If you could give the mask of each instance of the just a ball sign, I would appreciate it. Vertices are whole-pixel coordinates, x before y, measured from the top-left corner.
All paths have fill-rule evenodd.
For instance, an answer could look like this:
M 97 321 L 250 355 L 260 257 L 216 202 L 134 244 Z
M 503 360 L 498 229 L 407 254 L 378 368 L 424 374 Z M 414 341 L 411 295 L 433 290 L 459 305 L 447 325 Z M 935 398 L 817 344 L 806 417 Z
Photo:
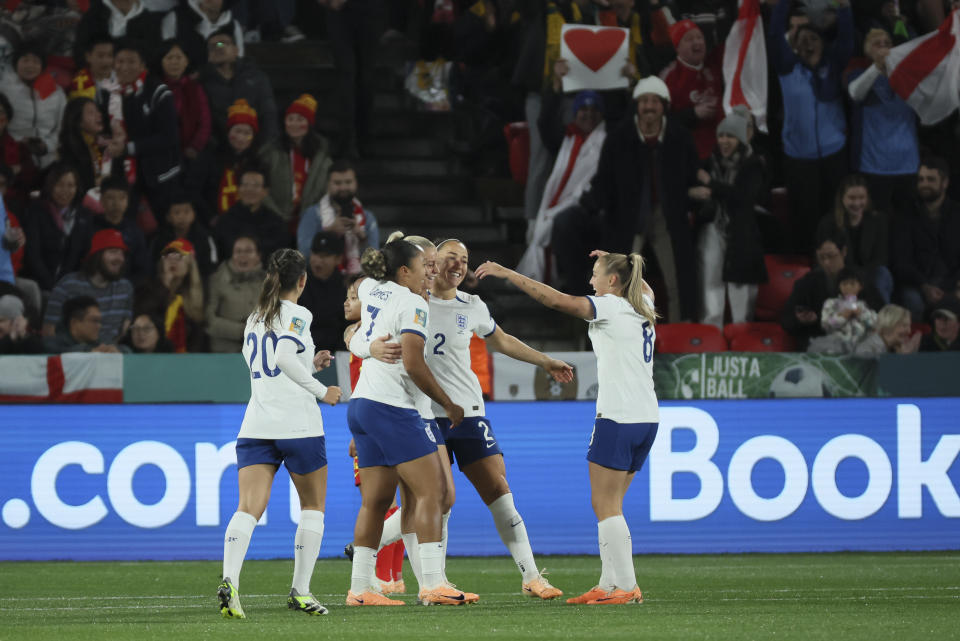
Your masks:
M 569 72 L 563 77 L 562 82 L 564 93 L 586 89 L 602 90 L 629 87 L 628 80 L 621 72 L 628 61 L 628 48 L 629 44 L 628 31 L 622 28 L 575 25 L 563 25 L 561 33 L 560 57 L 568 62 Z

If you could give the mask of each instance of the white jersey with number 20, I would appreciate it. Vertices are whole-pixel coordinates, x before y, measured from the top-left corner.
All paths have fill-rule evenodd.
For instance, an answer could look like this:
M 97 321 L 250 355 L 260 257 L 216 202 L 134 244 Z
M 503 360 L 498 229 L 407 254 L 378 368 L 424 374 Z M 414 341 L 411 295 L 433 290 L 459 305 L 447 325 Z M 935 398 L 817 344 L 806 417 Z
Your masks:
M 612 294 L 601 296 L 587 296 L 595 310 L 595 318 L 589 321 L 589 335 L 597 360 L 598 380 L 597 417 L 612 420 L 619 423 L 659 423 L 659 409 L 652 375 L 654 346 L 656 336 L 654 324 L 637 313 L 626 298 Z M 644 295 L 648 304 L 652 307 L 652 301 Z
M 310 331 L 312 315 L 308 309 L 285 299 L 281 304 L 281 313 L 270 329 L 252 313 L 246 323 L 242 353 L 251 373 L 251 397 L 246 409 L 238 438 L 282 439 L 320 436 L 324 434 L 321 412 L 316 397 L 282 372 L 277 364 L 277 348 L 286 340 L 296 345 L 297 358 L 307 372 L 313 372 L 314 345 Z
M 391 335 L 390 342 L 399 342 L 403 333 L 414 333 L 426 339 L 429 308 L 425 300 L 408 289 L 391 281 L 378 281 L 368 277 L 358 285 L 358 296 L 361 307 L 361 323 L 354 338 L 369 343 L 381 337 Z M 405 370 L 402 362 L 387 364 L 370 357 L 364 361 L 359 380 L 351 398 L 363 398 L 402 408 L 415 409 L 420 392 Z

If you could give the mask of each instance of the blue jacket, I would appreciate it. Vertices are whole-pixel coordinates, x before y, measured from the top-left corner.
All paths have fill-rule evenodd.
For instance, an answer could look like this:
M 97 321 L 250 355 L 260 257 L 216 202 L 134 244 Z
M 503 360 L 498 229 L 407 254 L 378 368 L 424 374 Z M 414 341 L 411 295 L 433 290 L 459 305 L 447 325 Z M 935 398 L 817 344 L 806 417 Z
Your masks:
M 916 115 L 912 108 L 893 91 L 886 76 L 880 75 L 875 81 L 866 98 L 861 102 L 853 101 L 851 132 L 851 156 L 854 169 L 860 172 L 882 175 L 895 175 L 914 174 L 918 170 L 919 158 Z M 865 70 L 858 70 L 849 74 L 847 84 L 863 74 Z
M 769 27 L 769 55 L 780 81 L 784 106 L 784 122 L 782 138 L 786 155 L 794 159 L 813 160 L 832 155 L 842 150 L 846 142 L 846 125 L 842 98 L 841 75 L 852 54 L 854 43 L 852 12 L 848 5 L 837 11 L 837 35 L 835 41 L 825 48 L 821 61 L 816 69 L 807 68 L 792 50 L 784 35 L 787 26 L 789 2 L 778 2 L 774 8 Z
M 6 282 L 14 284 L 15 276 L 12 264 L 11 253 L 2 239 L 2 237 L 6 230 L 7 216 L 4 204 L 2 198 L 0 198 L 0 282 Z

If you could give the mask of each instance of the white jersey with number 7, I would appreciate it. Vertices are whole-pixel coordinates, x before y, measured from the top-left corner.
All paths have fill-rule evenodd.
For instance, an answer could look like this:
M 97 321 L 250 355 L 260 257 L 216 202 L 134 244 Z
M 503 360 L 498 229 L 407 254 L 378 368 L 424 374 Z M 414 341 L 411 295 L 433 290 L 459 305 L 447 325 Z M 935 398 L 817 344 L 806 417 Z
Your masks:
M 358 296 L 361 307 L 361 323 L 355 338 L 368 343 L 390 334 L 390 342 L 400 342 L 403 333 L 413 333 L 425 339 L 426 335 L 429 309 L 425 300 L 408 289 L 391 281 L 378 282 L 370 277 L 362 281 L 358 287 Z M 364 361 L 359 380 L 351 398 L 363 398 L 402 408 L 415 409 L 421 393 L 406 371 L 402 362 L 387 364 L 370 357 Z
M 626 298 L 612 294 L 587 297 L 595 309 L 595 318 L 591 320 L 588 332 L 597 358 L 598 382 L 597 417 L 612 420 L 618 423 L 659 423 L 659 408 L 653 380 L 653 358 L 656 335 L 654 324 L 636 312 Z M 643 296 L 652 309 L 653 304 L 649 297 Z

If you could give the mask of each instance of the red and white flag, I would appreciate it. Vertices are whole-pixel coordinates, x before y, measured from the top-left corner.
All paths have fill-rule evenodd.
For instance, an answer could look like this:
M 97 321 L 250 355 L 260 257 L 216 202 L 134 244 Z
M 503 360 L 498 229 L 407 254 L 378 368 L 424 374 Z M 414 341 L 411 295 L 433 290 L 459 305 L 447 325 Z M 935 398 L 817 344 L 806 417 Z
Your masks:
M 936 31 L 905 43 L 891 50 L 886 60 L 889 82 L 894 91 L 915 110 L 924 125 L 935 124 L 952 114 L 960 105 L 960 51 L 957 47 L 957 41 L 960 34 L 960 14 L 955 10 Z
M 725 86 L 723 100 L 724 113 L 729 114 L 735 106 L 744 105 L 748 107 L 755 118 L 759 129 L 766 133 L 768 77 L 767 59 L 763 23 L 758 0 L 742 0 L 739 10 L 739 15 L 726 40 L 723 61 L 723 71 Z
M 121 354 L 79 353 L 66 353 L 58 356 L 5 356 L 0 359 L 0 402 L 51 403 L 123 403 L 123 358 Z

